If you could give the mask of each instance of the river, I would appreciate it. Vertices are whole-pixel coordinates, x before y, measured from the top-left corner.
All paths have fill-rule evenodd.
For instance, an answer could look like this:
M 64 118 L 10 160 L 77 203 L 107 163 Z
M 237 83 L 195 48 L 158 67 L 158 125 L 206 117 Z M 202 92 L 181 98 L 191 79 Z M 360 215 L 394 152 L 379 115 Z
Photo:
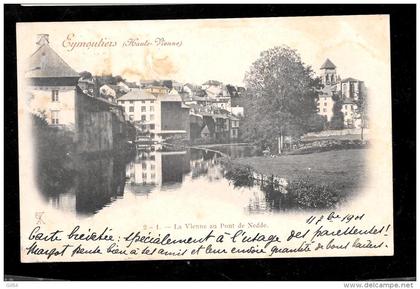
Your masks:
M 75 162 L 75 168 L 71 177 L 58 179 L 43 180 L 54 185 L 41 188 L 42 194 L 49 205 L 60 210 L 72 211 L 79 217 L 95 215 L 107 209 L 118 210 L 124 210 L 124 204 L 129 203 L 131 209 L 135 208 L 154 207 L 160 208 L 166 206 L 168 211 L 187 210 L 192 206 L 202 206 L 203 210 L 207 210 L 216 212 L 225 208 L 241 211 L 246 214 L 268 214 L 288 209 L 288 203 L 284 195 L 265 190 L 258 185 L 244 186 L 235 186 L 233 182 L 225 177 L 227 171 L 218 163 L 218 158 L 227 154 L 233 158 L 257 155 L 257 150 L 250 146 L 222 146 L 209 149 L 201 148 L 193 148 L 181 150 L 147 151 L 137 151 L 136 155 L 128 162 L 116 157 L 98 158 L 78 158 Z M 214 151 L 222 151 L 221 155 Z

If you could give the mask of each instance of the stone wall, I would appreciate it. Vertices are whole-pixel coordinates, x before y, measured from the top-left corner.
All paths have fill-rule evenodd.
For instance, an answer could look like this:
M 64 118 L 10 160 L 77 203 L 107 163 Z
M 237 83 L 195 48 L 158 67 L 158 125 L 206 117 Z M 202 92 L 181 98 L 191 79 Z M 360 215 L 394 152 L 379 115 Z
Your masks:
M 103 100 L 91 97 L 85 94 L 78 88 L 76 103 L 77 153 L 93 153 L 114 152 L 123 153 L 126 148 L 130 129 L 124 118 L 121 108 L 116 105 Z
M 352 134 L 359 135 L 361 134 L 361 129 L 359 128 L 355 128 L 353 129 L 331 130 L 327 130 L 319 132 L 309 133 L 305 134 L 304 138 L 305 137 L 320 137 L 335 136 L 354 135 Z M 365 128 L 363 132 L 364 132 L 365 136 L 369 134 L 369 129 Z

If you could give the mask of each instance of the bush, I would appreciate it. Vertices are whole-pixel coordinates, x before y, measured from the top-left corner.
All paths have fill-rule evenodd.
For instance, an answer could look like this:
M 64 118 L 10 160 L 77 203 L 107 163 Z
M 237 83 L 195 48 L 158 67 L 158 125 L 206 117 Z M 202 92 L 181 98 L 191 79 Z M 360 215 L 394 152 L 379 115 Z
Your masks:
M 338 192 L 329 186 L 327 185 L 319 185 L 312 182 L 307 179 L 302 179 L 300 180 L 292 181 L 288 186 L 287 190 L 292 195 L 295 200 L 297 207 L 301 209 L 327 209 L 335 207 L 338 203 Z
M 252 171 L 250 167 L 246 166 L 236 166 L 231 163 L 226 164 L 225 162 L 225 177 L 229 180 L 233 181 L 233 183 L 235 187 L 246 186 L 252 186 L 253 184 Z

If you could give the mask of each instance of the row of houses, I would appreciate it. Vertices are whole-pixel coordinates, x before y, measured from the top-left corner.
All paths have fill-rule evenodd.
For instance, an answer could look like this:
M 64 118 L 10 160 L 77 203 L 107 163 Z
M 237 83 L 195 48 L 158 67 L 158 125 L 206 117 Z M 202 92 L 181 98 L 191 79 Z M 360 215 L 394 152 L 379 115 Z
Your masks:
M 174 137 L 182 138 L 195 143 L 198 139 L 203 142 L 228 142 L 238 140 L 240 136 L 239 129 L 240 118 L 243 117 L 243 108 L 239 107 L 232 107 L 230 97 L 220 96 L 198 96 L 195 94 L 188 95 L 181 89 L 170 88 L 166 86 L 159 86 L 155 83 L 152 85 L 144 86 L 141 88 L 133 88 L 128 92 L 115 100 L 123 108 L 129 121 L 134 123 L 138 128 L 139 132 L 150 136 L 153 140 L 161 142 L 166 139 Z
M 28 81 L 28 106 L 31 111 L 44 114 L 48 123 L 54 126 L 64 127 L 75 132 L 75 139 L 82 151 L 91 150 L 104 150 L 117 149 L 128 139 L 123 136 L 134 129 L 138 135 L 145 135 L 158 142 L 173 138 L 188 140 L 192 142 L 230 142 L 240 139 L 241 120 L 245 117 L 243 108 L 237 104 L 246 89 L 214 80 L 210 80 L 200 85 L 188 83 L 183 84 L 172 80 L 142 80 L 137 83 L 124 81 L 121 77 L 105 76 L 93 76 L 88 72 L 78 73 L 65 62 L 49 45 L 49 36 L 43 33 L 39 38 L 37 50 L 29 57 L 28 68 L 25 72 L 25 76 Z M 334 114 L 334 103 L 339 99 L 342 103 L 341 111 L 344 117 L 344 125 L 348 128 L 357 128 L 361 127 L 360 118 L 357 114 L 357 101 L 364 88 L 364 82 L 353 78 L 341 79 L 337 72 L 337 68 L 328 58 L 321 67 L 323 88 L 320 93 L 317 105 L 319 114 L 330 121 Z
M 90 79 L 82 79 L 79 83 L 85 93 L 95 96 L 94 92 L 97 91 L 97 96 L 120 105 L 124 110 L 127 120 L 136 126 L 141 137 L 147 136 L 156 141 L 160 142 L 166 139 L 174 137 L 182 138 L 195 142 L 228 142 L 238 140 L 240 136 L 239 125 L 240 120 L 244 115 L 244 109 L 240 106 L 231 104 L 244 93 L 244 88 L 231 85 L 225 85 L 219 81 L 211 80 L 201 85 L 196 85 L 189 83 L 183 84 L 173 80 L 141 80 L 137 83 L 128 82 L 119 77 L 106 76 L 94 77 L 90 75 Z
M 240 118 L 243 117 L 243 108 L 238 106 L 232 107 L 232 98 L 238 98 L 243 90 L 214 81 L 210 81 L 200 86 L 180 83 L 173 80 L 128 82 L 119 77 L 107 76 L 93 76 L 88 72 L 78 73 L 61 58 L 49 44 L 49 35 L 39 35 L 38 48 L 29 58 L 28 67 L 25 73 L 29 110 L 35 113 L 42 113 L 50 125 L 74 131 L 74 140 L 80 151 L 106 151 L 120 148 L 122 142 L 126 142 L 128 131 L 134 129 L 138 135 L 147 136 L 158 143 L 171 138 L 177 138 L 193 141 L 200 139 L 206 142 L 227 142 L 236 140 L 240 137 L 239 126 Z

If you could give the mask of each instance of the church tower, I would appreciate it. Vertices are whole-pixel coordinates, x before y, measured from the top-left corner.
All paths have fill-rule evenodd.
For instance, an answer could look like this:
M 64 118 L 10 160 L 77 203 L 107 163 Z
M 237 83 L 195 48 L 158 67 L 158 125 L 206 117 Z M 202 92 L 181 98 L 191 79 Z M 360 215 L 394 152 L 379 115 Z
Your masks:
M 322 84 L 325 85 L 332 85 L 336 83 L 337 81 L 337 79 L 336 66 L 327 58 L 323 65 L 322 65 L 320 69 L 323 70 L 322 80 Z

